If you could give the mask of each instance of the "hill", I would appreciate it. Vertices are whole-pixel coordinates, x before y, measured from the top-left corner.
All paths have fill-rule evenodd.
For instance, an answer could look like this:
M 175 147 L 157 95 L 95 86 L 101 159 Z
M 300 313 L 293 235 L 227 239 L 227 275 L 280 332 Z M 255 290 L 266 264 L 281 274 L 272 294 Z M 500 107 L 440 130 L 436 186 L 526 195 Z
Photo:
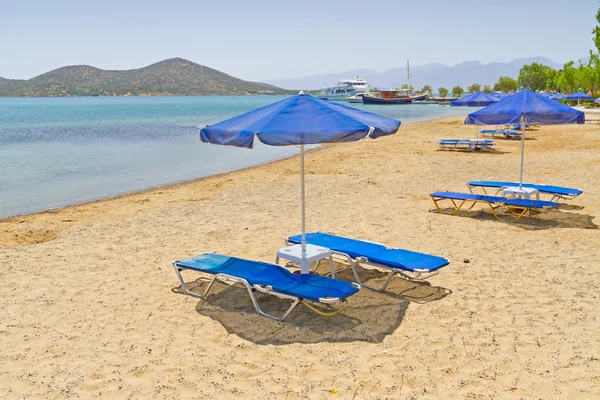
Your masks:
M 411 67 L 411 85 L 419 88 L 429 83 L 435 90 L 442 86 L 450 88 L 456 85 L 465 87 L 473 83 L 488 84 L 493 85 L 501 75 L 517 78 L 520 69 L 523 65 L 535 62 L 550 66 L 556 69 L 561 69 L 562 65 L 541 57 L 532 57 L 534 58 L 519 59 L 506 63 L 495 62 L 483 65 L 480 61 L 467 61 L 451 67 L 440 63 L 435 63 Z M 338 80 L 349 79 L 357 75 L 364 79 L 373 87 L 385 87 L 389 88 L 400 87 L 407 82 L 405 67 L 399 67 L 382 72 L 366 69 L 355 70 L 338 73 L 308 76 L 303 78 L 279 79 L 266 81 L 281 88 L 311 90 L 323 88 L 326 82 L 329 86 L 335 84 Z
M 208 67 L 180 58 L 172 58 L 138 69 L 120 71 L 104 70 L 86 65 L 69 66 L 60 68 L 27 80 L 13 80 L 0 78 L 0 96 L 82 96 L 99 95 L 103 96 L 144 95 L 236 95 L 259 94 L 286 94 L 290 92 L 268 84 L 244 81 Z

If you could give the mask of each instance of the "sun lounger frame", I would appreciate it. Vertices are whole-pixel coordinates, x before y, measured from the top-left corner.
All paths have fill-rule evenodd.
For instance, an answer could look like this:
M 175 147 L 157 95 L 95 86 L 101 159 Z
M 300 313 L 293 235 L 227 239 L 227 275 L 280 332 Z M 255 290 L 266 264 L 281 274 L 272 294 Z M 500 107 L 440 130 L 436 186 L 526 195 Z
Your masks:
M 526 215 L 530 216 L 539 214 L 542 210 L 546 210 L 548 208 L 537 208 L 520 206 L 508 205 L 499 198 L 497 202 L 490 202 L 486 200 L 476 199 L 469 199 L 459 200 L 443 197 L 438 197 L 431 195 L 430 196 L 439 213 L 443 213 L 438 204 L 439 201 L 446 200 L 450 200 L 456 210 L 451 214 L 454 215 L 458 213 L 466 203 L 473 203 L 466 210 L 471 210 L 478 202 L 489 206 L 494 216 L 497 220 L 501 220 L 495 209 L 507 210 L 516 217 L 515 222 L 518 222 L 522 217 Z M 506 199 L 506 201 L 510 201 L 510 199 Z M 460 200 L 460 204 L 456 203 Z
M 488 136 L 493 137 L 497 134 L 503 135 L 502 136 L 506 139 L 520 139 L 522 134 L 520 131 L 518 131 L 510 129 L 485 129 L 478 131 L 484 136 Z
M 367 257 L 361 256 L 353 258 L 348 254 L 330 249 L 334 258 L 346 262 L 350 266 L 356 283 L 363 287 L 379 292 L 383 292 L 387 287 L 395 275 L 398 274 L 411 281 L 421 281 L 429 278 L 439 273 L 439 269 L 434 271 L 423 269 L 414 269 L 414 272 L 404 271 L 398 268 L 388 266 L 370 261 Z M 368 285 L 361 280 L 358 274 L 357 267 L 358 265 L 368 265 L 372 267 L 389 270 L 390 271 L 384 283 L 381 287 L 376 287 Z M 322 260 L 318 260 L 312 272 L 315 272 L 318 268 Z M 284 240 L 286 247 L 294 243 L 288 241 L 286 237 Z M 374 242 L 369 243 L 380 244 Z
M 185 294 L 199 299 L 205 300 L 210 290 L 217 279 L 239 283 L 245 286 L 250 297 L 256 312 L 260 315 L 280 322 L 284 320 L 297 305 L 307 300 L 297 297 L 277 292 L 272 286 L 255 284 L 251 285 L 247 280 L 243 278 L 221 273 L 213 274 L 197 270 L 193 268 L 188 268 L 178 265 L 179 260 L 172 261 L 172 263 L 180 283 Z M 280 318 L 262 311 L 254 293 L 256 291 L 275 296 L 280 298 L 292 300 L 292 303 Z M 189 290 L 185 282 L 181 273 L 184 270 L 189 270 L 213 276 L 203 294 L 195 293 Z M 347 301 L 336 297 L 325 297 L 319 298 L 319 302 L 325 304 L 332 304 L 341 303 L 344 309 Z M 214 253 L 206 252 L 199 255 L 212 254 Z M 319 313 L 322 315 L 329 316 L 324 313 Z M 311 305 L 310 309 L 315 310 Z M 337 312 L 330 314 L 333 315 L 337 314 Z M 283 268 L 281 266 L 276 267 Z
M 493 140 L 487 139 L 441 139 L 437 142 L 441 150 L 465 150 L 474 151 L 478 150 L 483 152 L 487 149 L 492 149 L 492 151 L 495 144 Z
M 552 195 L 551 199 L 548 201 L 555 201 L 560 199 L 567 200 L 572 200 L 579 196 L 579 194 L 572 194 L 574 195 L 553 193 L 548 191 L 540 190 L 538 189 L 541 187 L 543 188 L 544 185 L 535 185 L 539 193 L 549 194 Z M 492 186 L 487 186 L 487 188 L 492 189 L 497 189 L 493 194 L 486 192 L 486 186 L 478 185 L 472 185 L 468 181 L 467 186 L 471 194 L 477 194 L 473 192 L 473 188 L 481 188 L 483 192 L 487 195 L 498 196 L 507 186 L 498 187 Z M 514 187 L 519 186 L 519 182 L 514 182 Z

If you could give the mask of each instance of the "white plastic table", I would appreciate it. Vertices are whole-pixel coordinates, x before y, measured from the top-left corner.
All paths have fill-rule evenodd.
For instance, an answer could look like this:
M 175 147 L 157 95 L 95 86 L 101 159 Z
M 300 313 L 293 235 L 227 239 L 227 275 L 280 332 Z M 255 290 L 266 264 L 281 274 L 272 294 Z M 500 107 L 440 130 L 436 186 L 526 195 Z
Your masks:
M 506 187 L 502 189 L 502 196 L 513 199 L 520 198 L 530 200 L 533 195 L 537 201 L 539 199 L 539 190 L 532 188 L 521 187 L 523 188 L 515 187 Z
M 300 270 L 302 274 L 310 273 L 310 265 L 312 262 L 319 261 L 323 259 L 329 258 L 330 267 L 332 278 L 335 278 L 333 259 L 333 254 L 331 250 L 324 247 L 306 244 L 306 252 L 303 258 L 302 251 L 302 244 L 295 244 L 278 250 L 276 256 L 276 264 L 279 264 L 280 258 L 286 259 L 300 265 Z

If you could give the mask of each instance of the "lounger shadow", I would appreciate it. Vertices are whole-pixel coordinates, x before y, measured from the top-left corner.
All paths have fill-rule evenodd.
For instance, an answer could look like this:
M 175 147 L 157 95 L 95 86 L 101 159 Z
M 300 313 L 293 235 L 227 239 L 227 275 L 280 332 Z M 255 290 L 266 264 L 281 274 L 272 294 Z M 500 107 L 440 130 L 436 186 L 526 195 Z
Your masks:
M 217 281 L 206 298 L 196 303 L 196 312 L 212 319 L 222 325 L 227 332 L 256 344 L 282 345 L 295 343 L 352 342 L 382 343 L 386 337 L 396 331 L 401 324 L 410 302 L 399 296 L 384 295 L 373 291 L 363 290 L 353 296 L 352 303 L 343 312 L 331 318 L 320 317 L 307 308 L 300 306 L 283 322 L 261 317 L 255 312 L 253 304 L 243 286 L 239 284 L 229 284 Z M 280 313 L 288 307 L 287 302 L 279 298 L 258 293 L 256 297 L 264 311 L 270 313 Z M 193 290 L 202 293 L 209 280 L 202 278 L 186 284 Z M 180 286 L 173 289 L 174 292 L 184 294 L 184 290 Z

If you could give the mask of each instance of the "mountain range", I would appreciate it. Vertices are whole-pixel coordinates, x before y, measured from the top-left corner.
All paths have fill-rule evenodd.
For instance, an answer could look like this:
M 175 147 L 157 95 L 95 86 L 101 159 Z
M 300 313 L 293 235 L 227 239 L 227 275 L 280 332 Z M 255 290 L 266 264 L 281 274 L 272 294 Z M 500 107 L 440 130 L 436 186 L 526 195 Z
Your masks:
M 492 85 L 502 76 L 517 77 L 522 66 L 534 62 L 550 66 L 555 69 L 561 69 L 563 65 L 542 57 L 527 58 L 517 59 L 507 63 L 495 62 L 484 64 L 478 61 L 467 61 L 451 67 L 440 63 L 432 63 L 420 66 L 415 66 L 410 68 L 411 75 L 409 83 L 417 89 L 429 84 L 435 92 L 439 87 L 443 86 L 449 89 L 457 85 L 465 87 L 475 83 Z M 407 76 L 406 67 L 399 67 L 380 72 L 369 69 L 360 69 L 342 72 L 307 76 L 302 78 L 276 79 L 265 81 L 268 83 L 286 89 L 295 89 L 312 90 L 335 85 L 338 80 L 352 79 L 355 75 L 367 81 L 371 87 L 388 88 L 400 87 L 407 82 Z
M 265 94 L 287 94 L 291 92 L 263 83 L 244 81 L 208 67 L 180 58 L 172 58 L 138 69 L 118 71 L 104 70 L 87 65 L 68 66 L 56 69 L 28 80 L 15 80 L 0 78 L 0 96 L 41 96 L 148 95 L 242 95 Z

